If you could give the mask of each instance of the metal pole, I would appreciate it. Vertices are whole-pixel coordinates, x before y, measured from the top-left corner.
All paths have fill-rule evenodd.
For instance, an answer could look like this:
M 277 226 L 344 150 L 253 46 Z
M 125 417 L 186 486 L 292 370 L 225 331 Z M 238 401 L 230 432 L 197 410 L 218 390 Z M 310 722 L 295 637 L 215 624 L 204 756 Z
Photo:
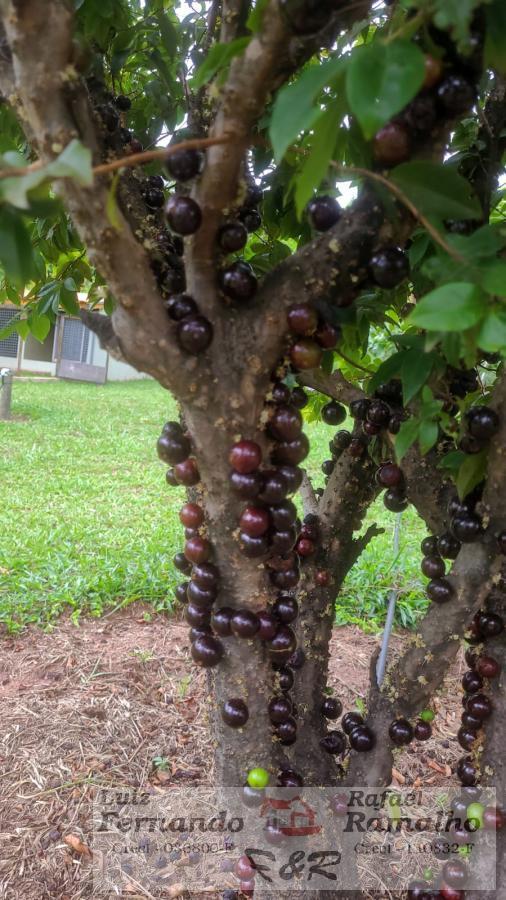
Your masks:
M 5 368 L 0 370 L 0 420 L 6 420 L 10 419 L 11 415 L 12 385 L 13 379 L 13 372 L 9 369 Z
M 380 687 L 384 679 L 388 654 L 389 643 L 394 621 L 395 611 L 398 591 L 395 587 L 388 593 L 388 604 L 387 615 L 382 640 L 382 644 L 380 654 L 378 658 L 376 669 L 377 683 Z M 399 551 L 400 533 L 401 513 L 399 513 L 396 519 L 394 533 L 394 560 L 397 560 Z M 396 568 L 391 574 L 394 575 Z

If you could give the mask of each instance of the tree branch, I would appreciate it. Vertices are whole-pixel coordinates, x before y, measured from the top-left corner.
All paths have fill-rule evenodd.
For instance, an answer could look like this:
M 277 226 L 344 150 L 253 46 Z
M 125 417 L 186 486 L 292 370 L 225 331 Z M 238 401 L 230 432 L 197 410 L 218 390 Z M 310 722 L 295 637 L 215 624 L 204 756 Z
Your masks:
M 462 638 L 473 616 L 485 603 L 488 595 L 493 588 L 501 568 L 496 539 L 497 533 L 505 528 L 504 498 L 506 490 L 506 460 L 504 448 L 506 444 L 506 377 L 504 373 L 494 388 L 491 407 L 502 411 L 501 428 L 489 450 L 489 476 L 481 507 L 488 527 L 480 542 L 466 546 L 466 552 L 459 555 L 447 579 L 454 589 L 454 598 L 442 606 L 432 603 L 417 632 L 405 653 L 389 668 L 381 690 L 377 686 L 374 669 L 372 674 L 369 698 L 369 722 L 378 739 L 375 749 L 366 755 L 352 754 L 347 780 L 349 784 L 385 785 L 390 782 L 394 748 L 386 738 L 390 721 L 400 715 L 411 718 L 423 709 L 440 686 L 447 670 L 457 653 Z M 445 508 L 436 516 L 436 498 L 444 488 L 439 485 L 434 493 L 428 476 L 438 472 L 427 465 L 416 488 L 419 513 L 427 512 L 433 531 L 439 531 L 444 524 Z M 422 486 L 423 479 L 428 484 L 424 494 Z
M 299 384 L 313 389 L 347 405 L 354 400 L 364 398 L 364 391 L 347 381 L 341 371 L 337 370 L 330 374 L 326 374 L 320 369 L 302 371 L 296 376 Z
M 168 388 L 178 387 L 182 395 L 189 392 L 196 361 L 183 356 L 174 339 L 174 333 L 166 315 L 145 248 L 137 241 L 122 212 L 118 210 L 119 227 L 113 228 L 107 217 L 108 181 L 97 178 L 90 189 L 68 178 L 60 187 L 68 209 L 89 252 L 90 259 L 106 279 L 118 303 L 113 316 L 113 326 L 125 357 L 139 370 L 149 372 Z M 3 22 L 13 58 L 16 87 L 22 106 L 22 113 L 42 161 L 51 161 L 73 138 L 82 137 L 98 162 L 100 147 L 93 114 L 86 91 L 71 67 L 72 41 L 72 17 L 68 7 L 58 0 L 50 0 L 42 5 L 36 0 L 26 0 L 22 3 L 5 2 L 2 10 Z
M 318 514 L 318 501 L 312 483 L 306 470 L 303 470 L 303 476 L 301 486 L 299 490 L 299 494 L 301 499 L 304 515 L 313 514 Z

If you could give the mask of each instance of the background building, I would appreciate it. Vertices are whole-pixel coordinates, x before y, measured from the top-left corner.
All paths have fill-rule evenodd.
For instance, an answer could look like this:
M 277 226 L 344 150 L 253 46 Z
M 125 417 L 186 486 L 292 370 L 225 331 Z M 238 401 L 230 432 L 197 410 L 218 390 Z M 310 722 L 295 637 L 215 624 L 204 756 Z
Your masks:
M 79 318 L 60 314 L 42 344 L 30 334 L 24 342 L 16 332 L 4 339 L 0 339 L 0 367 L 8 367 L 14 371 L 33 374 L 51 375 L 67 379 L 92 382 L 100 384 L 109 381 L 137 379 L 147 377 L 127 364 L 116 360 L 100 347 L 97 336 L 83 324 Z M 4 305 L 0 307 L 0 331 L 11 322 L 13 318 L 19 314 L 19 307 Z

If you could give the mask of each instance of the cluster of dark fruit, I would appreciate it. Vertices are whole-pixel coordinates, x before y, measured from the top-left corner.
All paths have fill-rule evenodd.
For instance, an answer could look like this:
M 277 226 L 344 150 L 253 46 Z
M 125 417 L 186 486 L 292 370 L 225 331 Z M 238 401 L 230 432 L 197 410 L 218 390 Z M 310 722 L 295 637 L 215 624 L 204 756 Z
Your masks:
M 466 635 L 466 639 L 470 645 L 466 651 L 465 656 L 469 668 L 463 676 L 462 685 L 464 691 L 462 721 L 457 737 L 462 748 L 472 754 L 479 744 L 478 735 L 485 722 L 493 713 L 493 706 L 489 697 L 484 691 L 488 682 L 500 675 L 500 664 L 493 656 L 478 652 L 472 648 L 504 632 L 504 620 L 497 614 L 483 609 L 476 614 Z M 472 786 L 476 784 L 479 770 L 473 755 L 461 758 L 457 766 L 457 776 L 463 785 Z
M 466 430 L 459 443 L 459 448 L 464 452 L 468 454 L 473 454 L 481 452 L 486 446 L 490 439 L 496 435 L 499 429 L 500 422 L 497 413 L 493 410 L 485 406 L 474 406 L 466 413 L 465 420 Z
M 409 262 L 407 254 L 400 248 L 395 246 L 385 246 L 377 249 L 369 259 L 367 268 L 362 277 L 357 276 L 357 283 L 354 288 L 349 290 L 339 298 L 338 306 L 350 306 L 366 279 L 370 280 L 374 284 L 384 289 L 390 290 L 400 285 L 409 275 Z M 337 224 L 342 216 L 341 208 L 336 200 L 332 196 L 324 195 L 315 198 L 308 203 L 307 214 L 312 227 L 319 232 L 325 232 Z
M 177 323 L 176 334 L 178 344 L 187 354 L 198 355 L 206 350 L 212 342 L 213 334 L 213 327 L 207 318 L 200 314 L 197 304 L 190 295 L 183 293 L 170 296 L 164 303 L 170 319 Z
M 433 714 L 428 711 L 424 711 L 414 725 L 407 719 L 403 717 L 396 718 L 390 725 L 389 730 L 389 735 L 392 742 L 395 746 L 400 747 L 409 745 L 415 739 L 421 741 L 425 741 L 430 739 L 432 735 L 431 719 L 433 718 Z
M 473 104 L 476 98 L 476 87 L 468 73 L 463 74 L 450 66 L 445 67 L 442 60 L 430 55 L 425 56 L 425 78 L 422 89 L 415 99 L 396 117 L 386 125 L 376 134 L 373 144 L 373 154 L 376 161 L 381 167 L 392 167 L 408 160 L 419 142 L 428 140 L 436 127 L 446 121 L 463 115 Z

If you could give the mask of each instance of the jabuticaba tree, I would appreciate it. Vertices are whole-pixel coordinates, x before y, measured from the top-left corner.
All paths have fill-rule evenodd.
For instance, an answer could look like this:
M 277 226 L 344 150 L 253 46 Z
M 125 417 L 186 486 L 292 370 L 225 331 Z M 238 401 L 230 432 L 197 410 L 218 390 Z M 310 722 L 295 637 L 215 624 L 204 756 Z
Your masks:
M 504 643 L 506 523 L 506 379 L 502 370 L 506 341 L 506 232 L 500 179 L 506 142 L 506 24 L 502 0 L 453 4 L 438 0 L 374 3 L 333 0 L 214 0 L 203 14 L 176 15 L 178 4 L 111 0 L 108 10 L 95 0 L 68 5 L 62 0 L 1 0 L 2 150 L 22 151 L 3 157 L 0 249 L 5 293 L 15 302 L 24 286 L 27 299 L 12 327 L 41 337 L 60 307 L 76 313 L 76 290 L 86 288 L 92 302 L 105 298 L 106 317 L 90 310 L 80 314 L 110 352 L 157 379 L 180 402 L 181 420 L 162 423 L 158 448 L 168 486 L 185 485 L 189 498 L 181 510 L 182 546 L 173 563 L 184 579 L 175 593 L 190 627 L 192 664 L 208 669 L 217 782 L 244 787 L 246 803 L 268 782 L 287 786 L 343 784 L 388 785 L 396 748 L 431 737 L 431 701 L 463 641 L 466 645 L 462 724 L 457 737 L 463 751 L 454 779 L 467 789 L 491 782 L 504 797 Z M 380 494 L 393 516 L 412 503 L 428 527 L 419 555 L 429 608 L 403 655 L 392 658 L 380 690 L 372 659 L 370 695 L 364 715 L 348 710 L 326 688 L 334 601 L 350 568 L 377 533 L 375 526 L 360 534 L 365 513 Z M 315 490 L 304 468 L 310 449 L 303 422 L 319 417 L 328 425 L 329 457 L 323 466 L 326 486 Z M 506 879 L 501 810 L 486 813 L 499 838 L 498 868 Z M 459 898 L 459 872 L 449 872 L 440 895 Z M 339 182 L 352 182 L 357 196 L 348 206 L 339 201 Z M 163 133 L 171 138 L 168 150 L 151 151 Z M 250 892 L 251 873 L 246 863 L 238 877 Z

